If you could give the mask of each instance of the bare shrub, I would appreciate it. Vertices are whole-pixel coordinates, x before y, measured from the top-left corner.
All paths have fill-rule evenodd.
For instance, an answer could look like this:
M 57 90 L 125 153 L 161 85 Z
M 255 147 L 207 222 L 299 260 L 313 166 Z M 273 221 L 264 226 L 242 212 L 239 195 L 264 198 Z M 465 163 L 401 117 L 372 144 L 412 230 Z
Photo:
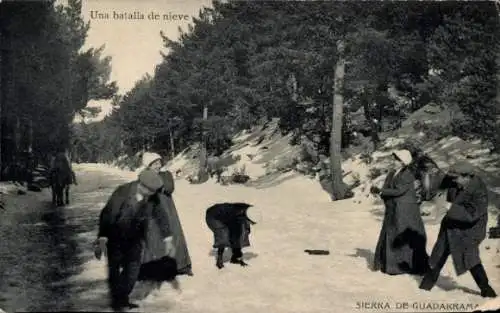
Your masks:
M 440 125 L 428 124 L 424 122 L 420 121 L 417 121 L 413 126 L 414 130 L 418 132 L 422 132 L 426 134 L 426 138 L 430 140 L 439 140 L 449 136 L 453 135 L 454 131 L 454 129 L 452 125 Z
M 381 169 L 377 168 L 372 168 L 369 170 L 368 177 L 370 180 L 374 180 L 379 177 L 383 174 Z

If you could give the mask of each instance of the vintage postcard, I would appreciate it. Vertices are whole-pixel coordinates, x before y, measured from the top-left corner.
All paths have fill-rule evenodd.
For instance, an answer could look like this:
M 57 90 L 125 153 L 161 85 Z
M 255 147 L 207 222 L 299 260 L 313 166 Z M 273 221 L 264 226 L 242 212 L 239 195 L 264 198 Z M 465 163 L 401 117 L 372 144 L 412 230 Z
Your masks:
M 121 0 L 0 0 L 0 312 L 87 311 L 116 311 L 189 313 L 461 312 L 500 309 L 500 271 L 500 1 L 305 1 Z

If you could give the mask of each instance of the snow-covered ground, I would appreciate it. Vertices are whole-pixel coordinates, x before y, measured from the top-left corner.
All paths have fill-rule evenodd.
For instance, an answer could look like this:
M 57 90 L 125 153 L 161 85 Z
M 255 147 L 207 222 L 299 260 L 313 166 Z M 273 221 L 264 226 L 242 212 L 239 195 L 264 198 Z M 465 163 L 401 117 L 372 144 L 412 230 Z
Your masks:
M 177 180 L 174 197 L 184 228 L 193 262 L 195 277 L 180 277 L 183 292 L 179 293 L 166 285 L 140 302 L 142 311 L 207 313 L 242 312 L 290 312 L 423 311 L 469 311 L 486 302 L 478 294 L 476 285 L 468 273 L 457 278 L 449 260 L 436 287 L 431 293 L 418 290 L 418 279 L 411 276 L 389 276 L 369 270 L 382 221 L 365 202 L 359 203 L 354 199 L 332 203 L 316 181 L 291 172 L 281 175 L 254 187 L 217 185 L 212 181 L 199 185 L 193 185 L 184 180 Z M 212 204 L 227 201 L 243 201 L 253 204 L 261 217 L 261 223 L 255 226 L 252 235 L 252 247 L 245 250 L 250 267 L 244 268 L 230 264 L 220 271 L 216 269 L 211 251 L 212 235 L 203 221 L 205 209 Z M 73 192 L 74 203 L 67 210 L 92 212 L 95 218 L 115 186 L 121 182 L 134 179 L 136 174 L 101 165 L 82 164 L 75 166 L 80 183 Z M 76 293 L 83 310 L 102 310 L 105 305 L 105 261 L 90 259 L 84 265 L 82 272 L 72 278 L 75 285 L 90 284 L 95 287 Z M 481 246 L 482 258 L 493 287 L 500 292 L 499 257 L 500 240 L 487 239 Z M 428 246 L 429 252 L 437 236 L 440 221 L 430 221 L 426 226 L 429 239 Z M 87 245 L 82 253 L 91 254 L 90 243 L 97 233 L 93 231 L 80 234 L 82 243 Z M 312 256 L 304 253 L 304 249 L 326 249 L 332 253 L 327 256 Z
M 332 203 L 317 181 L 292 171 L 284 173 L 278 169 L 289 169 L 300 152 L 297 146 L 289 146 L 289 137 L 280 135 L 272 124 L 264 130 L 258 129 L 237 136 L 229 153 L 238 158 L 228 171 L 244 168 L 252 183 L 247 186 L 237 185 L 221 186 L 211 180 L 203 184 L 190 184 L 183 178 L 196 172 L 197 162 L 195 149 L 178 155 L 168 166 L 172 172 L 182 169 L 181 178 L 176 181 L 174 198 L 186 235 L 193 263 L 194 277 L 180 277 L 182 292 L 178 292 L 166 285 L 143 300 L 143 286 L 138 285 L 132 296 L 141 303 L 140 311 L 184 313 L 283 312 L 446 312 L 471 311 L 481 304 L 486 309 L 500 308 L 499 299 L 488 301 L 479 296 L 477 287 L 469 273 L 457 278 L 449 260 L 436 287 L 429 293 L 418 289 L 419 279 L 411 276 L 389 276 L 369 270 L 381 226 L 381 208 L 368 193 L 370 185 L 380 183 L 384 175 L 371 180 L 371 172 L 375 166 L 387 168 L 385 157 L 390 151 L 372 153 L 375 163 L 368 165 L 357 156 L 343 162 L 346 182 L 361 181 L 354 198 Z M 4 290 L 0 290 L 0 307 L 8 312 L 29 308 L 45 311 L 56 309 L 98 311 L 107 310 L 106 262 L 93 259 L 92 243 L 96 236 L 98 215 L 111 193 L 119 184 L 136 179 L 138 171 L 127 171 L 103 164 L 74 164 L 79 184 L 72 189 L 72 203 L 62 211 L 65 227 L 42 217 L 51 213 L 49 192 L 16 196 L 17 187 L 9 185 L 0 188 L 1 193 L 10 193 L 6 209 L 0 219 L 0 233 L 3 227 L 9 231 L 0 244 L 0 251 L 18 246 L 15 240 L 23 235 L 18 253 L 20 258 L 35 237 L 37 253 L 49 254 L 40 266 L 15 265 L 17 275 L 8 274 L 8 283 L 0 285 Z M 252 246 L 244 252 L 250 266 L 245 268 L 230 264 L 221 270 L 216 269 L 211 247 L 212 235 L 205 224 L 204 212 L 211 204 L 229 201 L 253 203 L 259 225 L 254 226 L 251 238 Z M 481 246 L 481 256 L 493 288 L 500 293 L 500 240 L 486 239 Z M 449 141 L 449 147 L 439 143 L 431 143 L 426 147 L 445 169 L 450 156 L 456 157 L 460 151 L 477 150 L 477 145 L 466 149 L 463 141 Z M 43 267 L 58 267 L 69 262 L 78 270 L 64 282 L 42 283 L 36 279 L 48 279 Z M 429 253 L 436 239 L 443 210 L 436 209 L 425 218 Z M 62 231 L 55 240 L 69 256 L 53 250 L 40 228 L 48 223 Z M 491 188 L 498 188 L 497 167 L 487 168 L 479 163 Z M 304 253 L 304 249 L 323 249 L 331 251 L 328 256 L 312 256 Z M 25 269 L 38 272 L 20 277 Z M 38 260 L 40 256 L 27 254 L 28 260 Z M 18 235 L 17 228 L 9 226 L 23 223 Z M 492 215 L 488 226 L 496 224 Z M 61 269 L 49 269 L 59 274 Z M 495 164 L 492 160 L 482 163 Z
M 184 228 L 193 262 L 194 277 L 180 277 L 182 292 L 178 292 L 166 285 L 144 299 L 144 288 L 139 284 L 132 296 L 141 303 L 140 311 L 184 313 L 269 312 L 432 312 L 471 311 L 481 304 L 486 309 L 500 308 L 499 299 L 488 301 L 480 297 L 470 273 L 456 278 L 450 259 L 436 287 L 429 293 L 418 289 L 419 279 L 411 276 L 389 276 L 369 270 L 381 225 L 381 208 L 368 193 L 369 187 L 382 181 L 384 175 L 370 179 L 372 168 L 387 168 L 385 157 L 390 151 L 372 153 L 374 164 L 366 164 L 358 155 L 345 161 L 342 166 L 347 184 L 359 179 L 361 184 L 355 191 L 355 198 L 332 203 L 317 181 L 292 171 L 284 173 L 279 170 L 290 168 L 301 151 L 297 146 L 289 146 L 289 137 L 280 135 L 274 124 L 263 130 L 257 128 L 234 138 L 235 145 L 227 152 L 239 157 L 227 172 L 244 168 L 252 182 L 246 186 L 238 185 L 220 186 L 212 180 L 200 185 L 190 184 L 183 178 L 196 172 L 197 162 L 195 149 L 179 154 L 168 166 L 172 172 L 182 169 L 181 178 L 176 181 L 174 199 Z M 110 195 L 119 184 L 136 179 L 139 170 L 132 172 L 101 164 L 74 164 L 79 184 L 71 190 L 71 205 L 55 215 L 62 215 L 65 226 L 52 221 L 48 192 L 16 195 L 18 187 L 8 184 L 0 185 L 0 192 L 8 195 L 0 221 L 0 232 L 8 230 L 0 244 L 0 254 L 8 248 L 18 250 L 14 256 L 0 257 L 0 268 L 7 265 L 10 271 L 5 283 L 0 282 L 0 307 L 8 312 L 30 308 L 38 310 L 74 310 L 101 311 L 107 309 L 106 263 L 93 258 L 92 243 L 96 236 L 98 215 Z M 245 268 L 229 264 L 222 270 L 216 269 L 211 247 L 212 235 L 205 224 L 204 211 L 213 203 L 234 201 L 251 203 L 259 224 L 254 227 L 251 237 L 252 246 L 244 252 L 250 266 Z M 486 239 L 481 246 L 481 256 L 493 288 L 500 293 L 500 240 Z M 464 147 L 465 142 L 448 140 L 446 148 L 442 143 L 431 143 L 427 149 L 445 169 L 449 157 L 477 150 L 477 146 Z M 436 209 L 425 218 L 429 253 L 436 239 L 443 210 Z M 61 271 L 61 262 L 77 269 L 66 281 L 44 282 Z M 498 188 L 497 167 L 487 168 L 479 163 L 491 188 Z M 323 249 L 331 251 L 328 256 L 312 256 L 304 253 L 304 249 Z M 57 235 L 46 236 L 42 227 L 55 227 Z M 26 258 L 18 264 L 2 264 L 17 257 Z M 47 257 L 24 252 L 30 247 Z M 54 249 L 49 239 L 57 241 L 58 248 Z M 36 266 L 23 264 L 43 260 Z M 388 140 L 387 145 L 395 145 L 397 140 Z M 492 215 L 489 226 L 496 224 Z M 22 228 L 9 226 L 21 223 Z M 482 163 L 497 164 L 487 160 Z

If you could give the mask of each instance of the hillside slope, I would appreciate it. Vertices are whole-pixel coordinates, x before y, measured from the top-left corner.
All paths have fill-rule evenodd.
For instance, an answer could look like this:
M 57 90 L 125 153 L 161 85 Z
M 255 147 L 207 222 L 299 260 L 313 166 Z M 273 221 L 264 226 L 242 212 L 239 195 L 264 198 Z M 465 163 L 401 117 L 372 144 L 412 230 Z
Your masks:
M 450 113 L 431 106 L 427 106 L 416 112 L 403 122 L 402 127 L 394 132 L 382 134 L 383 142 L 378 151 L 370 152 L 367 159 L 367 152 L 355 154 L 344 161 L 342 165 L 345 183 L 352 184 L 359 181 L 359 186 L 354 189 L 355 195 L 354 201 L 358 203 L 367 202 L 376 206 L 381 204 L 368 194 L 371 186 L 381 184 L 391 164 L 391 152 L 410 140 L 423 149 L 437 164 L 442 170 L 447 170 L 449 166 L 458 160 L 464 159 L 472 163 L 485 180 L 489 188 L 490 194 L 490 205 L 493 212 L 500 207 L 500 155 L 490 152 L 481 141 L 466 141 L 454 136 L 450 136 L 437 140 L 432 139 L 435 134 L 419 131 L 417 125 L 424 123 L 429 131 L 434 132 L 441 127 L 447 127 L 451 122 Z M 304 153 L 305 148 L 300 145 L 290 145 L 291 135 L 282 135 L 278 128 L 278 121 L 274 120 L 263 126 L 256 126 L 251 131 L 243 132 L 234 137 L 232 147 L 221 156 L 227 169 L 225 175 L 229 175 L 236 171 L 242 170 L 251 178 L 246 186 L 259 188 L 277 184 L 282 181 L 302 177 Z M 178 177 L 187 177 L 196 175 L 199 167 L 198 146 L 193 146 L 168 163 L 168 168 L 174 172 L 178 172 Z M 436 205 L 443 199 L 439 198 L 431 203 L 424 203 L 425 210 L 436 211 Z M 318 181 L 311 175 L 304 177 L 319 185 Z

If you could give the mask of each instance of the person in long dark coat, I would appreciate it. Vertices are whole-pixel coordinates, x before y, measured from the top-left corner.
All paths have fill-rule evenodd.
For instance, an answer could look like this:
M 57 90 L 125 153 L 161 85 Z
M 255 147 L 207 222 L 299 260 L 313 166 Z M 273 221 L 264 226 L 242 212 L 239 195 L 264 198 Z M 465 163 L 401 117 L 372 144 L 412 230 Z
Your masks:
M 387 177 L 382 188 L 372 187 L 372 193 L 377 194 L 383 199 L 385 206 L 385 213 L 379 238 L 376 247 L 374 261 L 374 269 L 390 275 L 407 274 L 424 274 L 428 268 L 428 255 L 426 251 L 426 235 L 424 225 L 421 216 L 415 188 L 415 178 L 408 166 L 412 160 L 410 152 L 406 150 L 401 150 L 394 153 L 397 169 L 390 172 Z
M 175 257 L 177 264 L 177 274 L 184 275 L 193 276 L 192 268 L 192 264 L 186 240 L 181 223 L 172 195 L 175 189 L 174 179 L 171 172 L 163 169 L 164 164 L 163 159 L 154 159 L 147 167 L 157 172 L 162 179 L 163 185 L 155 196 L 156 204 L 162 210 L 155 210 L 158 216 L 154 216 L 148 228 L 148 236 L 146 242 L 147 248 L 144 255 L 144 262 L 163 256 L 165 252 L 163 243 L 162 235 L 159 231 L 158 225 L 162 224 L 163 215 L 164 215 L 170 231 L 172 235 L 172 242 L 175 249 Z
M 251 225 L 257 224 L 248 218 L 247 211 L 252 205 L 244 203 L 220 203 L 209 207 L 206 211 L 206 221 L 207 225 L 214 234 L 214 239 L 213 248 L 217 249 L 216 267 L 220 269 L 224 267 L 223 260 L 224 249 L 227 247 L 231 248 L 232 254 L 230 262 L 234 264 L 238 264 L 242 266 L 247 266 L 248 264 L 242 260 L 243 254 L 242 249 L 250 246 L 249 235 L 251 231 Z
M 488 278 L 480 258 L 479 246 L 486 236 L 488 217 L 488 192 L 484 181 L 476 174 L 473 166 L 465 161 L 460 161 L 451 168 L 448 176 L 455 177 L 455 185 L 448 188 L 447 200 L 451 206 L 441 223 L 437 241 L 432 251 L 430 261 L 431 269 L 424 277 L 420 285 L 420 289 L 431 290 L 437 281 L 440 273 L 450 255 L 457 275 L 462 275 L 469 270 L 480 290 L 483 297 L 496 297 L 496 293 L 489 284 Z
M 108 258 L 108 281 L 111 299 L 111 306 L 116 310 L 122 310 L 126 308 L 135 308 L 139 306 L 129 302 L 129 295 L 132 291 L 140 273 L 147 227 L 156 206 L 150 204 L 151 198 L 164 183 L 156 172 L 146 169 L 140 173 L 138 180 L 119 186 L 113 193 L 100 214 L 98 237 L 95 244 L 95 255 L 99 260 L 103 252 Z M 162 236 L 166 239 L 172 236 L 165 222 L 161 227 Z M 165 241 L 165 249 L 168 255 L 172 249 L 171 241 Z

